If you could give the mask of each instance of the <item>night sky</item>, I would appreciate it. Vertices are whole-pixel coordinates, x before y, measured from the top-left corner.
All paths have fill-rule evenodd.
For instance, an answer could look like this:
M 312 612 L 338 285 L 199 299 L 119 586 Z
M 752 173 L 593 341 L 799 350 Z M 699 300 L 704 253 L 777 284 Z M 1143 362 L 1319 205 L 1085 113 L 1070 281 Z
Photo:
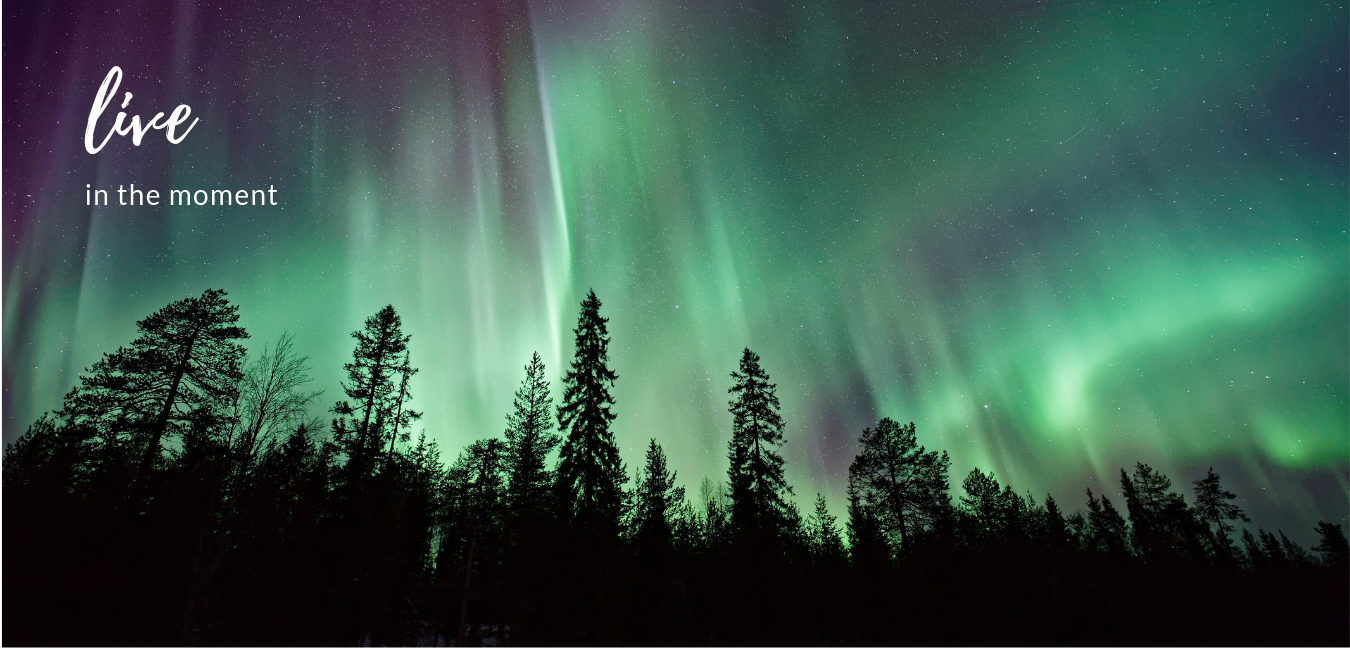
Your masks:
M 1347 197 L 1347 11 L 1343 2 L 1033 2 L 456 2 L 437 9 L 422 1 L 282 3 L 133 2 L 6 2 L 3 37 L 4 323 L 3 424 L 7 443 L 42 412 L 56 408 L 83 368 L 135 336 L 134 322 L 171 301 L 222 287 L 238 305 L 254 350 L 288 330 L 312 363 L 322 410 L 342 395 L 338 382 L 362 320 L 392 302 L 412 336 L 415 406 L 449 458 L 472 439 L 498 435 L 532 350 L 543 355 L 557 395 L 581 298 L 593 286 L 611 323 L 618 442 L 631 471 L 650 437 L 663 444 L 684 485 L 725 478 L 730 374 L 746 345 L 759 353 L 783 400 L 788 478 L 803 505 L 822 491 L 838 514 L 859 431 L 883 416 L 916 423 L 921 444 L 951 452 L 953 491 L 974 465 L 1017 487 L 1079 508 L 1084 487 L 1119 494 L 1118 470 L 1140 460 L 1164 471 L 1185 491 L 1213 465 L 1257 524 L 1309 544 L 1318 518 L 1345 523 L 1350 506 L 1350 213 Z M 96 156 L 83 150 L 84 125 L 100 82 L 114 64 L 126 74 L 98 132 L 106 132 L 124 92 L 134 93 L 126 112 L 146 118 L 186 102 L 201 121 L 178 146 L 153 131 L 140 146 L 116 137 Z M 134 183 L 138 189 L 276 189 L 277 207 L 119 207 L 116 188 Z M 111 190 L 112 206 L 86 207 L 85 186 Z

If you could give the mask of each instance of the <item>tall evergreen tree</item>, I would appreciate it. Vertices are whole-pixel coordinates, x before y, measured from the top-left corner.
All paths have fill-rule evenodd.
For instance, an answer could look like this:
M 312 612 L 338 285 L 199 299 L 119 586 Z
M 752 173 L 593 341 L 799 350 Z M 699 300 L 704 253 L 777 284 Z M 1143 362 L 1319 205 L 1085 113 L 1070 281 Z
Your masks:
M 667 460 L 660 445 L 652 438 L 647 451 L 645 465 L 638 473 L 635 489 L 635 510 L 633 514 L 633 534 L 639 543 L 648 546 L 666 546 L 672 541 L 672 518 L 684 502 L 685 493 L 684 488 L 675 485 L 676 473 L 668 469 Z
M 383 448 L 386 438 L 398 436 L 401 429 L 421 414 L 405 410 L 405 403 L 412 397 L 407 391 L 406 379 L 417 371 L 409 365 L 408 346 L 411 337 L 402 333 L 401 319 L 390 304 L 366 320 L 363 329 L 352 333 L 357 342 L 352 361 L 344 364 L 348 379 L 341 386 L 350 400 L 339 401 L 331 410 L 337 417 L 333 422 L 334 437 L 349 455 L 349 469 L 359 475 L 372 470 L 375 456 Z
M 732 438 L 729 444 L 729 479 L 732 503 L 732 524 L 739 531 L 755 530 L 779 533 L 785 524 L 787 511 L 786 495 L 793 492 L 784 479 L 784 460 L 777 450 L 784 442 L 782 432 L 784 425 L 774 384 L 769 383 L 769 375 L 759 366 L 759 356 L 746 347 L 737 370 L 730 374 L 735 381 L 729 392 L 736 396 L 729 402 L 733 420 Z
M 238 325 L 238 307 L 229 303 L 223 290 L 208 289 L 199 297 L 178 300 L 137 323 L 139 335 L 131 344 L 105 356 L 80 377 L 80 385 L 68 392 L 63 409 L 56 415 L 96 449 L 92 456 L 105 459 L 123 456 L 124 450 L 140 454 L 138 476 L 143 476 L 162 459 L 164 438 L 188 436 L 196 429 L 227 416 L 242 377 L 241 364 L 246 351 L 238 342 L 249 335 Z
M 857 497 L 874 511 L 883 534 L 897 551 L 911 544 L 916 536 L 929 529 L 950 505 L 948 489 L 948 471 L 950 460 L 946 452 L 928 451 L 917 443 L 914 423 L 902 426 L 891 418 L 883 418 L 875 428 L 866 428 L 859 441 L 863 447 L 849 468 L 850 482 L 856 485 Z
M 1234 554 L 1234 546 L 1229 534 L 1235 530 L 1235 526 L 1227 522 L 1240 520 L 1246 522 L 1251 521 L 1237 505 L 1229 502 L 1236 499 L 1236 494 L 1221 487 L 1220 476 L 1210 467 L 1205 478 L 1194 481 L 1195 507 L 1197 516 L 1205 523 L 1211 545 L 1217 555 L 1230 559 Z
M 617 531 L 623 513 L 624 495 L 623 485 L 627 479 L 610 426 L 616 415 L 612 409 L 614 402 L 610 390 L 618 376 L 608 366 L 608 346 L 607 319 L 599 315 L 600 301 L 592 290 L 582 302 L 575 334 L 575 355 L 570 368 L 563 379 L 564 391 L 557 413 L 560 429 L 567 434 L 561 448 L 555 475 L 558 504 L 565 519 L 584 522 Z
M 544 365 L 536 351 L 525 368 L 525 376 L 513 399 L 513 411 L 508 415 L 505 433 L 505 461 L 508 485 L 506 499 L 508 508 L 514 516 L 523 517 L 542 512 L 545 508 L 551 478 L 546 463 L 548 455 L 558 446 L 561 438 L 552 432 L 551 420 L 553 407 Z

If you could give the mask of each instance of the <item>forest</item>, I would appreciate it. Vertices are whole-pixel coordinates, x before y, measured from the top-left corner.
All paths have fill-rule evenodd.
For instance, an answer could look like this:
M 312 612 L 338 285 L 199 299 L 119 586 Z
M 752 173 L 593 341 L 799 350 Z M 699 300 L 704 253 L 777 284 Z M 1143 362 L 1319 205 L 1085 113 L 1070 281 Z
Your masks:
M 1088 490 L 1073 501 L 1023 494 L 976 467 L 953 488 L 948 454 L 918 444 L 916 425 L 887 417 L 858 433 L 858 452 L 849 469 L 847 512 L 831 513 L 822 495 L 803 513 L 784 474 L 784 427 L 775 386 L 757 354 L 746 348 L 728 382 L 727 476 L 692 487 L 680 484 L 658 440 L 649 440 L 641 467 L 625 468 L 612 430 L 616 412 L 607 320 L 593 291 L 581 303 L 572 358 L 555 389 L 538 353 L 526 364 L 503 428 L 448 456 L 416 428 L 413 346 L 393 305 L 382 308 L 355 331 L 340 400 L 328 406 L 311 387 L 309 362 L 286 335 L 248 351 L 237 307 L 218 289 L 171 303 L 137 323 L 138 337 L 87 367 L 58 410 L 38 419 L 3 452 L 4 642 L 10 645 L 1344 645 L 1350 644 L 1350 549 L 1341 525 L 1320 521 L 1312 549 L 1252 524 L 1214 469 L 1185 486 L 1142 463 L 1120 470 L 1121 503 Z

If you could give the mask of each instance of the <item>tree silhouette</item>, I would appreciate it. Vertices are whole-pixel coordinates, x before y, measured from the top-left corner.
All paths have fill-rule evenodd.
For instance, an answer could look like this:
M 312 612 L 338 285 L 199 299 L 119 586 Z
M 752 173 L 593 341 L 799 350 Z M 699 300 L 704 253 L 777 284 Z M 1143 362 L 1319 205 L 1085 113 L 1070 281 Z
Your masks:
M 237 341 L 249 337 L 243 328 L 236 326 L 238 308 L 227 301 L 225 291 L 208 289 L 199 297 L 177 300 L 137 323 L 139 335 L 131 344 L 105 356 L 80 376 L 80 385 L 68 392 L 63 409 L 56 414 L 94 446 L 93 456 L 105 458 L 120 457 L 119 448 L 129 444 L 139 448 L 140 458 L 137 476 L 143 478 L 161 461 L 165 437 L 185 437 L 211 420 L 228 416 L 227 405 L 232 402 L 242 376 L 241 363 L 246 351 Z
M 730 466 L 728 472 L 732 505 L 732 524 L 737 531 L 778 532 L 784 529 L 787 512 L 785 495 L 791 493 L 783 474 L 784 460 L 776 449 L 783 444 L 783 420 L 778 412 L 780 407 L 775 385 L 769 382 L 769 375 L 760 367 L 758 355 L 745 347 L 738 369 L 730 374 L 735 381 L 729 392 L 735 396 L 730 402 L 730 411 L 733 416 L 732 438 L 729 444 Z
M 513 411 L 508 415 L 505 433 L 505 463 L 508 483 L 506 497 L 507 507 L 514 517 L 523 517 L 542 513 L 546 508 L 551 477 L 546 465 L 547 457 L 559 444 L 560 438 L 552 432 L 551 420 L 553 407 L 544 365 L 536 351 L 525 368 L 525 376 L 513 399 Z
M 262 451 L 282 435 L 288 435 L 307 420 L 307 406 L 321 393 L 304 391 L 302 387 L 309 383 L 308 357 L 295 354 L 292 335 L 284 333 L 273 346 L 264 346 L 260 354 L 244 366 L 237 403 L 237 416 L 233 419 L 229 445 L 235 457 L 245 466 L 251 465 Z
M 405 350 L 400 369 L 400 379 L 398 388 L 394 398 L 381 415 L 382 422 L 388 418 L 390 444 L 386 455 L 386 462 L 393 462 L 396 442 L 409 442 L 411 436 L 411 425 L 422 417 L 422 413 L 411 409 L 407 405 L 413 397 L 409 390 L 409 380 L 420 370 L 410 366 L 410 353 Z M 387 414 L 391 408 L 393 412 L 392 419 Z
M 645 466 L 640 470 L 635 481 L 635 506 L 633 514 L 633 536 L 641 545 L 663 547 L 672 542 L 673 525 L 672 518 L 684 502 L 684 488 L 675 485 L 676 473 L 667 469 L 667 460 L 660 445 L 652 438 L 647 449 Z
M 884 562 L 891 557 L 891 548 L 886 539 L 874 504 L 869 502 L 862 497 L 859 485 L 860 477 L 850 472 L 848 491 L 848 518 L 846 526 L 849 544 L 850 559 L 857 565 L 875 564 Z
M 1251 521 L 1239 507 L 1229 501 L 1237 499 L 1235 494 L 1222 488 L 1220 482 L 1220 477 L 1212 468 L 1208 469 L 1206 477 L 1193 482 L 1196 502 L 1195 509 L 1198 517 L 1205 522 L 1209 540 L 1216 554 L 1226 558 L 1234 557 L 1234 546 L 1229 534 L 1236 529 L 1229 521 Z
M 610 426 L 616 416 L 612 409 L 614 401 L 609 391 L 618 376 L 608 367 L 608 346 L 607 319 L 599 315 L 602 303 L 591 290 L 582 303 L 575 335 L 575 356 L 563 380 L 564 392 L 557 413 L 560 429 L 568 434 L 561 447 L 555 476 L 558 501 L 566 519 L 617 531 L 622 514 L 624 501 L 623 486 L 627 479 Z
M 850 483 L 856 485 L 857 498 L 873 512 L 884 536 L 893 547 L 900 550 L 911 544 L 916 536 L 931 526 L 950 505 L 947 474 L 950 462 L 946 452 L 928 451 L 918 444 L 913 423 L 903 426 L 889 418 L 883 418 L 876 427 L 865 429 L 859 441 L 863 448 L 849 467 Z
M 584 301 L 560 422 L 570 442 L 553 473 L 545 465 L 558 440 L 544 363 L 533 353 L 508 415 L 505 438 L 476 440 L 447 469 L 426 433 L 412 439 L 410 340 L 391 306 L 366 320 L 347 371 L 332 435 L 309 414 L 308 368 L 287 334 L 243 363 L 242 332 L 220 291 L 168 305 L 142 322 L 136 341 L 91 366 L 56 415 L 42 415 L 2 456 L 5 584 L 4 639 L 16 644 L 215 645 L 615 644 L 660 645 L 809 643 L 822 645 L 979 644 L 1343 644 L 1348 632 L 1347 543 L 1341 525 L 1319 522 L 1320 543 L 1310 552 L 1281 530 L 1240 530 L 1240 552 L 1229 537 L 1246 518 L 1213 469 L 1195 484 L 1195 508 L 1189 508 L 1167 478 L 1141 463 L 1121 480 L 1129 523 L 1107 498 L 1087 491 L 1087 507 L 1065 515 L 1050 494 L 1041 504 L 975 467 L 955 508 L 947 491 L 947 455 L 918 446 L 914 427 L 886 419 L 865 430 L 848 476 L 847 546 L 822 494 L 803 520 L 790 496 L 779 451 L 784 430 L 774 386 L 749 349 L 734 374 L 730 486 L 704 479 L 697 500 L 687 501 L 663 448 L 652 439 L 629 495 L 614 444 L 605 322 L 593 293 Z
M 1044 506 L 1044 530 L 1045 540 L 1052 550 L 1058 550 L 1067 546 L 1070 542 L 1070 530 L 1065 518 L 1052 495 L 1047 494 Z
M 1332 569 L 1343 572 L 1350 563 L 1350 546 L 1341 526 L 1320 520 L 1315 529 L 1319 536 L 1319 545 L 1312 549 L 1320 554 L 1324 565 Z
M 818 493 L 814 505 L 814 512 L 808 516 L 805 527 L 810 553 L 817 560 L 831 561 L 841 559 L 844 554 L 843 542 L 837 522 L 837 517 L 829 513 L 827 504 L 824 496 Z
M 1103 552 L 1116 557 L 1121 557 L 1129 554 L 1128 537 L 1129 532 L 1125 520 L 1114 507 L 1104 493 L 1099 499 L 1095 498 L 1090 488 L 1086 492 L 1088 499 L 1088 522 L 1089 536 L 1086 545 L 1090 549 Z
M 486 439 L 473 442 L 461 455 L 450 469 L 448 478 L 452 515 L 459 525 L 458 532 L 461 553 L 458 572 L 463 574 L 463 590 L 457 628 L 462 638 L 476 563 L 482 563 L 483 549 L 497 547 L 501 538 L 502 514 L 502 501 L 505 494 L 503 457 L 504 445 L 500 439 Z
M 421 415 L 412 411 L 404 411 L 404 403 L 411 398 L 406 389 L 406 379 L 417 371 L 409 366 L 408 345 L 411 336 L 403 334 L 401 320 L 392 305 L 388 305 L 366 320 L 363 329 L 351 333 L 357 342 L 352 361 L 343 365 L 348 377 L 342 388 L 351 401 L 341 400 L 332 408 L 334 437 L 350 456 L 349 469 L 358 476 L 373 470 L 374 457 L 383 446 L 386 436 L 398 437 L 401 427 Z
M 1120 470 L 1122 489 L 1130 519 L 1133 544 L 1140 555 L 1147 561 L 1166 557 L 1172 558 L 1182 555 L 1199 555 L 1195 516 L 1185 503 L 1183 496 L 1171 491 L 1171 480 L 1142 462 L 1137 464 L 1132 477 Z

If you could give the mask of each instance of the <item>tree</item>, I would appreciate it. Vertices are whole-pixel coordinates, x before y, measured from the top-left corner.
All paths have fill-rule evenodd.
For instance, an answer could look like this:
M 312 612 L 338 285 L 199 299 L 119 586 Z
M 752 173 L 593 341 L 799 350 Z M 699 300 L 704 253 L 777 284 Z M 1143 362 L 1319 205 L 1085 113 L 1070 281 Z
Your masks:
M 960 513 L 968 541 L 975 543 L 1026 544 L 1038 525 L 1040 510 L 1030 495 L 1024 498 L 1016 493 L 1010 484 L 1001 488 L 992 471 L 987 476 L 975 467 L 963 482 L 964 496 L 960 497 L 961 506 Z
M 542 512 L 545 506 L 550 476 L 546 464 L 547 457 L 559 444 L 561 438 L 552 433 L 550 423 L 553 407 L 544 365 L 536 351 L 525 368 L 526 374 L 513 399 L 513 411 L 508 415 L 505 433 L 505 461 L 508 484 L 506 498 L 507 506 L 514 516 L 521 517 Z
M 1195 516 L 1186 505 L 1183 496 L 1171 491 L 1171 480 L 1143 463 L 1137 463 L 1132 477 L 1120 470 L 1122 489 L 1130 519 L 1133 543 L 1139 554 L 1148 561 L 1160 558 L 1199 555 Z
M 1058 549 L 1068 544 L 1070 539 L 1070 530 L 1065 518 L 1052 496 L 1047 493 L 1043 511 L 1044 523 L 1043 531 L 1046 541 L 1052 549 Z
M 308 404 L 321 393 L 303 391 L 302 387 L 310 381 L 307 364 L 308 357 L 297 355 L 293 349 L 293 336 L 284 332 L 273 347 L 264 346 L 258 357 L 246 365 L 243 371 L 238 400 L 236 426 L 230 438 L 230 448 L 245 467 L 256 461 L 259 453 L 283 433 L 289 434 L 306 420 Z
M 635 482 L 635 510 L 633 518 L 634 537 L 642 544 L 652 546 L 665 546 L 671 542 L 673 529 L 672 518 L 684 502 L 685 494 L 684 488 L 675 486 L 676 473 L 667 469 L 667 460 L 660 445 L 652 438 L 647 451 L 645 466 L 639 472 Z
M 813 557 L 818 560 L 834 560 L 842 558 L 844 553 L 842 537 L 837 524 L 837 517 L 829 513 L 827 504 L 823 495 L 818 493 L 814 505 L 814 512 L 808 516 L 805 526 L 809 549 Z
M 600 316 L 601 302 L 591 290 L 582 303 L 575 335 L 575 355 L 569 370 L 563 378 L 564 392 L 557 414 L 560 429 L 568 434 L 560 450 L 556 473 L 556 491 L 565 519 L 584 522 L 617 531 L 624 504 L 623 484 L 628 480 L 610 426 L 616 415 L 612 409 L 614 402 L 610 390 L 618 376 L 608 367 L 608 346 L 607 319 Z
M 1088 499 L 1088 538 L 1085 546 L 1090 550 L 1102 552 L 1115 556 L 1124 556 L 1129 554 L 1127 539 L 1128 530 L 1126 522 L 1104 494 L 1095 499 L 1090 487 L 1086 491 Z
M 1001 496 L 1001 488 L 992 471 L 987 476 L 976 466 L 964 480 L 962 486 L 965 494 L 960 497 L 960 511 L 965 527 L 965 537 L 972 542 L 987 543 L 1002 537 L 1004 533 L 1004 509 Z
M 1245 563 L 1248 568 L 1255 569 L 1262 569 L 1269 565 L 1269 561 L 1264 552 L 1261 545 L 1248 529 L 1243 529 L 1241 539 L 1243 544 Z
M 407 404 L 412 398 L 409 388 L 409 380 L 420 370 L 410 366 L 410 353 L 406 351 L 400 367 L 400 380 L 395 399 L 387 407 L 380 420 L 388 417 L 388 410 L 392 409 L 394 416 L 388 420 L 391 431 L 389 436 L 390 442 L 385 461 L 392 463 L 395 451 L 396 442 L 409 442 L 411 435 L 411 425 L 422 417 L 422 413 L 408 408 Z
M 867 502 L 860 494 L 859 479 L 857 475 L 850 473 L 848 489 L 848 520 L 846 525 L 849 544 L 849 557 L 855 565 L 868 565 L 880 563 L 890 559 L 891 549 L 885 537 L 873 504 Z
M 162 459 L 162 442 L 166 437 L 191 435 L 192 430 L 226 417 L 242 376 L 241 363 L 246 351 L 237 341 L 248 338 L 246 330 L 237 326 L 238 308 L 225 299 L 226 292 L 209 288 L 199 297 L 176 301 L 137 323 L 139 335 L 132 343 L 104 356 L 80 377 L 80 384 L 66 395 L 64 407 L 57 415 L 101 450 L 96 456 L 106 458 L 120 456 L 117 447 L 139 448 L 140 461 L 136 476 L 143 477 Z
M 1234 546 L 1229 534 L 1235 530 L 1235 526 L 1227 522 L 1239 520 L 1246 522 L 1251 521 L 1237 505 L 1229 502 L 1237 498 L 1235 494 L 1222 488 L 1220 482 L 1220 477 L 1211 467 L 1207 472 L 1207 477 L 1193 482 L 1196 502 L 1195 509 L 1197 516 L 1204 522 L 1212 546 L 1217 554 L 1226 558 L 1232 558 L 1234 554 Z
M 728 492 L 721 484 L 716 484 L 705 476 L 700 484 L 699 498 L 703 513 L 699 516 L 700 550 L 709 550 L 729 543 L 732 537 L 731 508 Z
M 401 320 L 392 305 L 388 305 L 366 320 L 363 329 L 352 333 L 357 342 L 352 361 L 343 365 L 348 375 L 342 389 L 351 401 L 339 401 L 331 411 L 338 416 L 333 422 L 334 437 L 349 455 L 349 469 L 359 476 L 372 469 L 375 456 L 382 447 L 386 437 L 397 438 L 403 427 L 422 415 L 403 406 L 411 397 L 407 390 L 407 379 L 418 371 L 409 365 L 408 346 L 411 337 L 402 333 Z
M 500 539 L 501 517 L 501 505 L 504 494 L 503 442 L 498 439 L 482 439 L 474 442 L 463 452 L 450 469 L 448 478 L 452 515 L 457 521 L 462 552 L 463 594 L 459 615 L 458 630 L 463 633 L 476 558 L 484 547 L 495 547 Z
M 951 505 L 948 490 L 948 471 L 950 460 L 946 452 L 928 451 L 918 444 L 913 423 L 903 426 L 889 418 L 883 418 L 876 427 L 865 429 L 859 441 L 863 447 L 849 468 L 850 482 L 856 486 L 857 498 L 875 514 L 882 533 L 894 548 L 901 550 L 912 544 L 917 536 L 931 527 Z
M 1321 555 L 1322 563 L 1329 568 L 1338 569 L 1343 571 L 1350 562 L 1350 545 L 1340 525 L 1324 521 L 1319 521 L 1315 529 L 1320 538 L 1319 545 L 1312 549 Z
M 782 432 L 785 423 L 778 412 L 780 407 L 775 385 L 769 382 L 769 376 L 759 365 L 760 357 L 746 347 L 737 370 L 730 373 L 735 382 L 729 392 L 736 396 L 729 403 L 733 419 L 732 439 L 729 444 L 729 477 L 732 505 L 732 524 L 737 531 L 753 531 L 781 532 L 786 519 L 787 507 L 785 495 L 792 493 L 784 478 L 784 460 L 776 449 L 784 443 Z

